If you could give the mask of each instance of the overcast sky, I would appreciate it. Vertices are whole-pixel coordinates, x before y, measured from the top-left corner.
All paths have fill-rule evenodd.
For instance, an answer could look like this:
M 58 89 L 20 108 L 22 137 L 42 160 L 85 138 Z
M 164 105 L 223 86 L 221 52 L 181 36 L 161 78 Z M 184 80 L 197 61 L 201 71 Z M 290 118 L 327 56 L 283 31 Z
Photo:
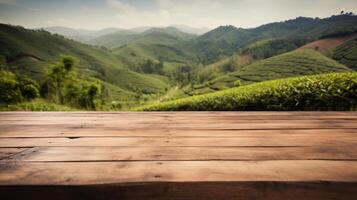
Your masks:
M 64 26 L 74 28 L 97 29 L 112 27 L 130 28 L 142 26 L 166 26 L 176 24 L 182 24 L 194 27 L 206 27 L 213 28 L 222 25 L 232 25 L 245 28 L 258 26 L 266 23 L 285 20 L 295 18 L 299 16 L 318 17 L 325 17 L 336 14 L 342 10 L 348 11 L 357 12 L 357 0 L 0 0 L 0 22 L 21 25 L 29 28 L 33 28 L 55 26 Z

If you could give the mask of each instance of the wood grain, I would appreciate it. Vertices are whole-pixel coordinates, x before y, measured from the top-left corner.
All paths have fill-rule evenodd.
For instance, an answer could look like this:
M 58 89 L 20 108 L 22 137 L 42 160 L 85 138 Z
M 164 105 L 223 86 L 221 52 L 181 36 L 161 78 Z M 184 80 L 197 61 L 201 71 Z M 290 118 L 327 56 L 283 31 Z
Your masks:
M 0 199 L 230 199 L 356 199 L 357 191 L 357 112 L 352 112 L 141 112 L 75 112 L 71 113 L 57 112 L 5 112 L 0 114 Z

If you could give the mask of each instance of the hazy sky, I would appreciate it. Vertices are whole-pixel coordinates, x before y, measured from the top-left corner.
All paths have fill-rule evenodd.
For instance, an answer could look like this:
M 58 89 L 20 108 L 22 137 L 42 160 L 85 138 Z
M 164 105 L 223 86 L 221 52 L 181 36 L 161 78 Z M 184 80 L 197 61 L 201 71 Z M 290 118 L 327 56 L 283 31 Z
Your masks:
M 183 24 L 195 27 L 208 27 L 212 28 L 222 25 L 230 24 L 239 27 L 253 27 L 270 22 L 281 21 L 301 16 L 316 17 L 325 17 L 336 14 L 342 10 L 348 11 L 357 12 L 357 0 L 0 0 L 0 22 L 21 25 L 31 28 L 54 26 L 63 26 L 75 28 L 98 29 L 109 27 L 114 27 L 131 28 L 141 26 L 166 26 L 176 24 Z

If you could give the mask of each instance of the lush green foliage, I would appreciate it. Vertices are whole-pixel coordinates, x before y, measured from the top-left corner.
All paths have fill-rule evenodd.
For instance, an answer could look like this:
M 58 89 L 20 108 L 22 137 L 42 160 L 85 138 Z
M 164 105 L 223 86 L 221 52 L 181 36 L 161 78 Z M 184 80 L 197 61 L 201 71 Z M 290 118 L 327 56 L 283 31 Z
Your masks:
M 45 31 L 39 30 L 30 30 L 18 27 L 0 24 L 0 60 L 3 65 L 7 65 L 9 70 L 17 73 L 26 75 L 40 83 L 45 79 L 52 66 L 57 60 L 60 55 L 70 55 L 77 58 L 78 62 L 78 67 L 76 70 L 83 78 L 89 80 L 92 78 L 100 79 L 105 85 L 111 85 L 108 88 L 110 95 L 108 101 L 114 100 L 125 101 L 134 101 L 136 91 L 149 91 L 152 93 L 163 93 L 168 86 L 167 82 L 163 81 L 155 76 L 138 73 L 130 70 L 129 65 L 123 61 L 121 57 L 114 54 L 109 51 L 102 48 L 96 48 L 66 39 L 58 35 L 53 35 Z
M 48 76 L 46 80 L 43 84 L 41 90 L 42 96 L 43 96 L 53 102 L 60 104 L 64 104 L 87 109 L 96 109 L 99 105 L 101 100 L 100 97 L 102 97 L 101 92 L 102 85 L 98 81 L 94 81 L 90 82 L 80 78 L 73 70 L 75 66 L 75 59 L 71 57 L 62 57 L 61 62 L 55 65 L 51 72 Z
M 269 80 L 305 75 L 310 75 L 331 72 L 336 72 L 351 71 L 350 69 L 323 55 L 313 50 L 305 49 L 300 49 L 294 51 L 256 62 L 250 65 L 238 69 L 237 71 L 220 76 L 206 83 L 203 87 L 198 87 L 188 88 L 185 89 L 186 93 L 190 95 L 194 95 L 206 93 L 216 90 L 226 89 L 234 86 L 234 81 L 240 80 L 243 85 Z
M 75 111 L 76 109 L 62 105 L 51 103 L 48 102 L 43 100 L 38 99 L 36 100 L 30 101 L 13 104 L 11 104 L 3 106 L 0 107 L 0 111 Z
M 242 51 L 243 54 L 247 54 L 251 56 L 252 56 L 253 59 L 265 59 L 277 55 L 291 51 L 297 48 L 298 46 L 290 41 L 281 39 L 276 39 L 278 40 L 257 40 L 259 41 L 253 43 L 244 49 Z
M 236 28 L 232 26 L 222 26 L 199 37 L 190 34 L 184 33 L 175 28 L 153 28 L 139 31 L 105 30 L 100 33 L 87 33 L 91 35 L 104 36 L 97 39 L 97 44 L 107 47 L 96 47 L 76 42 L 59 35 L 54 35 L 42 30 L 30 30 L 15 26 L 0 24 L 0 68 L 2 72 L 0 79 L 0 100 L 2 105 L 22 103 L 39 97 L 39 85 L 41 85 L 41 93 L 46 105 L 51 102 L 81 109 L 100 110 L 112 109 L 116 110 L 181 97 L 197 95 L 268 80 L 329 72 L 351 71 L 350 69 L 312 50 L 299 50 L 284 54 L 283 53 L 292 50 L 318 38 L 334 35 L 346 35 L 354 32 L 357 26 L 357 17 L 350 13 L 324 19 L 300 18 L 283 22 L 268 24 L 257 28 L 247 29 Z M 354 59 L 355 42 L 351 41 L 336 49 L 333 58 L 350 67 L 356 69 Z M 69 55 L 77 58 L 63 57 L 60 63 L 56 63 L 61 55 Z M 67 32 L 72 30 L 63 30 Z
M 357 110 L 357 73 L 333 73 L 323 75 L 307 76 L 296 78 L 277 80 L 249 85 L 210 94 L 197 96 L 154 105 L 141 108 L 137 110 L 154 111 L 221 111 L 244 110 L 256 111 L 271 110 L 296 110 L 300 111 L 307 110 Z
M 334 59 L 343 64 L 344 64 L 352 69 L 357 70 L 357 38 L 352 40 L 351 40 L 340 46 L 335 49 L 332 56 Z
M 0 104 L 5 104 L 16 103 L 21 102 L 25 100 L 30 100 L 39 97 L 39 88 L 38 84 L 34 81 L 26 77 L 22 76 L 18 76 L 10 72 L 3 70 L 0 69 Z

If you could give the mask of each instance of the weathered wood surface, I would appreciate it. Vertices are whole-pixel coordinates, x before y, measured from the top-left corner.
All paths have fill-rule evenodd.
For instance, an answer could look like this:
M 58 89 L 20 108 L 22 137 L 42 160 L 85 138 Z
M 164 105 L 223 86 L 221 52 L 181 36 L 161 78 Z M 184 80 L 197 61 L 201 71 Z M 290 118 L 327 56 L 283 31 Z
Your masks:
M 137 113 L 124 112 L 118 113 L 90 112 L 66 113 L 49 113 L 5 112 L 0 114 L 0 199 L 357 199 L 357 112 L 197 112 L 173 113 L 169 112 Z

